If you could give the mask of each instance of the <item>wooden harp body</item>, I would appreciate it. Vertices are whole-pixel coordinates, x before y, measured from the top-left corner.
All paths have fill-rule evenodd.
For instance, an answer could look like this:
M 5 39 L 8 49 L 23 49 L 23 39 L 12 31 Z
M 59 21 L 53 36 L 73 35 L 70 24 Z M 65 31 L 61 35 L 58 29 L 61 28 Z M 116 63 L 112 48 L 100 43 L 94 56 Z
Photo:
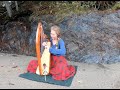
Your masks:
M 47 49 L 43 46 L 42 45 L 43 42 L 46 42 L 49 48 L 50 46 L 51 46 L 50 39 L 49 41 L 47 37 L 46 39 L 43 29 L 43 28 L 41 23 L 38 23 L 38 25 L 36 35 L 36 54 L 38 61 L 38 66 L 36 72 L 36 74 L 41 75 L 49 75 L 50 67 L 50 59 L 51 55 L 49 51 L 49 49 L 48 47 Z

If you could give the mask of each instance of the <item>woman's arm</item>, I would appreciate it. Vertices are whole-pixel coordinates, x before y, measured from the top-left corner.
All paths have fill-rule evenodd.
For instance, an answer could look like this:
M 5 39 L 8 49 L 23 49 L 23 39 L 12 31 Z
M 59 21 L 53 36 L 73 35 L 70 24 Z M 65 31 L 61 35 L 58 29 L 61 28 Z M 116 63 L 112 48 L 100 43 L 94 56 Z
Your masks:
M 65 55 L 66 54 L 66 50 L 65 45 L 63 40 L 60 40 L 59 42 L 60 48 L 57 49 L 53 47 L 50 47 L 49 51 L 51 51 L 49 52 L 55 55 Z

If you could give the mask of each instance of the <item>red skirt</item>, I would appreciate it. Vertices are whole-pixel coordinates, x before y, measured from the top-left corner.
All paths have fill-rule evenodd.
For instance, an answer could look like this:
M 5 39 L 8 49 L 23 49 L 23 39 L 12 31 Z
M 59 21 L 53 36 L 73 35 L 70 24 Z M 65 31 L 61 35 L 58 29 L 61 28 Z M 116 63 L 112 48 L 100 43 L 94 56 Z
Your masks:
M 56 56 L 52 55 L 51 58 L 52 58 L 51 63 L 50 74 L 51 74 L 53 79 L 58 80 L 66 80 L 71 77 L 74 76 L 75 72 L 75 67 L 71 65 L 68 65 L 67 61 L 64 56 Z
M 38 66 L 38 61 L 36 60 L 31 60 L 28 65 L 27 67 L 27 71 L 31 73 L 36 73 L 36 70 Z

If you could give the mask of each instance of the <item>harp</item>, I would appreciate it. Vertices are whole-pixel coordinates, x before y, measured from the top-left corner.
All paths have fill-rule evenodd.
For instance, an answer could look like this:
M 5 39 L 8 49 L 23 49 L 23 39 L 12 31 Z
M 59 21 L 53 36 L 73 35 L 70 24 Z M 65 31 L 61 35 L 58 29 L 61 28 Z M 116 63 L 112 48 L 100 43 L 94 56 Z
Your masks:
M 36 74 L 41 75 L 49 75 L 50 67 L 50 56 L 51 56 L 49 52 L 49 49 L 48 47 L 47 49 L 43 46 L 42 45 L 43 42 L 46 42 L 48 46 L 49 47 L 51 46 L 50 40 L 47 38 L 47 35 L 45 35 L 43 30 L 42 23 L 39 22 L 38 25 L 36 35 L 36 54 L 38 61 L 38 66 L 36 70 Z

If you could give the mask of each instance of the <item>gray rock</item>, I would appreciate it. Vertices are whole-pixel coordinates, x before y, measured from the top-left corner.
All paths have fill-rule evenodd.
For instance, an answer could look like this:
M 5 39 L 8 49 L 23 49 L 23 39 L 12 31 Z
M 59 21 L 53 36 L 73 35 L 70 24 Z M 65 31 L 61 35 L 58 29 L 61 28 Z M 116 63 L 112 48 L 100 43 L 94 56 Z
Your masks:
M 65 17 L 62 22 L 58 22 L 58 24 L 60 27 L 62 31 L 61 32 L 62 36 L 61 38 L 65 41 L 65 45 L 67 50 L 66 58 L 69 60 L 80 62 L 89 63 L 106 63 L 108 64 L 113 63 L 120 62 L 120 11 L 116 11 L 118 12 L 110 13 L 103 13 L 93 12 L 86 14 L 85 14 L 78 16 L 79 15 L 74 15 L 70 17 Z M 30 26 L 32 27 L 28 28 L 27 29 L 28 26 L 22 22 L 10 22 L 5 26 L 6 30 L 4 34 L 1 38 L 2 38 L 2 49 L 0 49 L 2 51 L 10 51 L 13 53 L 23 54 L 35 56 L 36 55 L 35 48 L 35 43 L 36 33 L 38 22 L 38 20 L 32 20 Z M 41 17 L 41 21 L 43 25 L 43 28 L 45 32 L 45 34 L 49 35 L 50 31 L 50 27 L 55 24 L 55 16 L 51 15 L 44 15 L 42 16 Z

